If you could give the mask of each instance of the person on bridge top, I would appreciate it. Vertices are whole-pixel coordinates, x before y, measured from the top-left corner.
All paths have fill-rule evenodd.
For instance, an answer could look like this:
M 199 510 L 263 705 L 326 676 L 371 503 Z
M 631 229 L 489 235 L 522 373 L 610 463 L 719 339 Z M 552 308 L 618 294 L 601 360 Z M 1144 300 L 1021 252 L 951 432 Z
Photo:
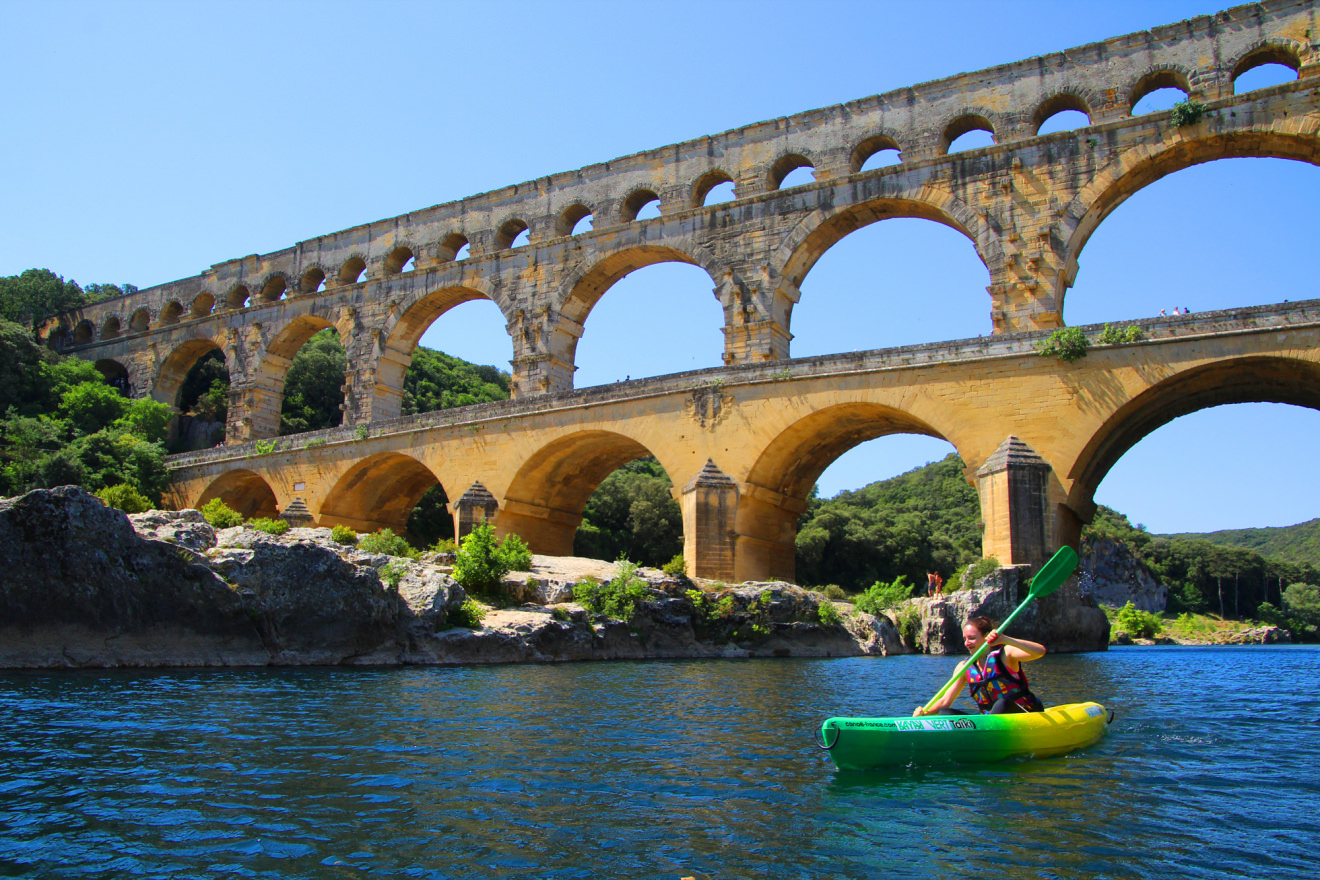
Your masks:
M 926 713 L 924 706 L 916 709 L 914 716 L 929 714 L 968 714 L 951 706 L 966 686 L 970 685 L 971 694 L 982 714 L 994 714 L 1043 711 L 1043 705 L 1031 691 L 1021 663 L 1043 657 L 1047 650 L 1038 643 L 1004 636 L 997 631 L 993 622 L 984 616 L 975 616 L 968 619 L 963 627 L 964 643 L 970 654 L 974 653 L 984 641 L 990 645 L 990 651 L 975 664 L 965 669 L 957 686 L 951 689 Z

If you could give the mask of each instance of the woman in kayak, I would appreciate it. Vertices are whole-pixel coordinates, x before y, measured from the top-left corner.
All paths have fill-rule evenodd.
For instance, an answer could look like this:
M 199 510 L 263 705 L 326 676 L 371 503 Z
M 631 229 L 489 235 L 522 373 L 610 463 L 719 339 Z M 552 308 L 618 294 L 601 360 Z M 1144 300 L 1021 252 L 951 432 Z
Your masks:
M 965 671 L 956 688 L 951 688 L 928 712 L 920 706 L 913 715 L 938 714 L 968 714 L 951 706 L 966 686 L 970 685 L 971 695 L 978 705 L 982 714 L 994 714 L 1043 711 L 1043 705 L 1030 690 L 1022 663 L 1040 658 L 1047 652 L 1039 643 L 1011 638 L 998 633 L 993 622 L 984 616 L 976 616 L 968 619 L 963 629 L 964 643 L 969 653 L 974 653 L 984 641 L 991 646 L 987 655 Z

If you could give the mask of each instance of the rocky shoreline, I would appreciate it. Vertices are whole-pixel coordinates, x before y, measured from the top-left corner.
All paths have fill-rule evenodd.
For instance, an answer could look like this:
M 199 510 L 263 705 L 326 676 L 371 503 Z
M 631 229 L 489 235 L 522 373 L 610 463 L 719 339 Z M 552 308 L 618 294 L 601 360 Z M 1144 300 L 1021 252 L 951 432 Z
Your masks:
M 879 656 L 908 653 L 961 653 L 960 621 L 974 612 L 1002 618 L 1027 594 L 1021 571 L 1003 568 L 977 589 L 909 603 L 899 610 L 874 617 L 787 583 L 724 584 L 679 578 L 643 568 L 647 596 L 630 622 L 591 614 L 572 601 L 572 586 L 588 575 L 608 581 L 617 566 L 592 560 L 533 556 L 532 571 L 509 574 L 505 585 L 526 601 L 514 607 L 490 609 L 477 628 L 453 625 L 468 596 L 450 575 L 449 559 L 433 553 L 411 562 L 335 544 L 328 529 L 293 529 L 278 537 L 245 526 L 215 531 L 197 511 L 156 511 L 127 517 L 74 486 L 0 499 L 0 544 L 6 551 L 0 578 L 0 669 L 305 665 L 443 665 L 637 659 Z M 1055 653 L 1106 649 L 1110 627 L 1102 611 L 1071 582 L 1052 596 L 1031 604 L 1014 625 L 1015 634 L 1043 642 Z

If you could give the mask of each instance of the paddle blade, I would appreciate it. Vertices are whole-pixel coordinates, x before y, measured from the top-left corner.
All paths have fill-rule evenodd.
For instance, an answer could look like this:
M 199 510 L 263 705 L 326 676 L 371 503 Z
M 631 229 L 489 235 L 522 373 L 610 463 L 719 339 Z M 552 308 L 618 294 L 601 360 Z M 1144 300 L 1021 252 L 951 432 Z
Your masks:
M 1038 598 L 1052 594 L 1074 572 L 1079 560 L 1076 552 L 1072 547 L 1064 545 L 1052 556 L 1031 580 L 1029 590 L 1030 598 Z

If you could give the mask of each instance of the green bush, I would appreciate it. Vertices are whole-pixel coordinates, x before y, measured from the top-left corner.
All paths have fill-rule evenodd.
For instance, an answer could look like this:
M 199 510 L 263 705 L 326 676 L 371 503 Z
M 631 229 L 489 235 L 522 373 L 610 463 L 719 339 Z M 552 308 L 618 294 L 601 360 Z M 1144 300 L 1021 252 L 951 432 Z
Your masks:
M 1181 127 L 1197 124 L 1205 114 L 1207 108 L 1205 104 L 1187 98 L 1173 106 L 1171 114 L 1172 120 L 1176 126 Z
M 819 603 L 818 608 L 818 614 L 819 620 L 822 625 L 829 626 L 837 625 L 842 622 L 842 618 L 836 606 L 830 600 L 826 600 Z
M 1163 625 L 1159 617 L 1149 612 L 1136 609 L 1130 600 L 1119 610 L 1116 620 L 1118 628 L 1135 638 L 1152 638 L 1163 630 Z
M 992 557 L 985 557 L 964 569 L 960 577 L 948 585 L 946 592 L 956 592 L 960 590 L 973 588 L 977 582 L 999 569 L 1000 565 L 997 559 Z
M 214 498 L 199 509 L 205 520 L 216 529 L 222 529 L 241 525 L 243 521 L 242 515 L 228 506 L 219 498 Z
M 492 526 L 488 523 L 480 523 L 463 540 L 457 551 L 452 577 L 468 590 L 490 593 L 496 591 L 505 575 L 512 571 L 530 568 L 531 555 L 525 543 L 516 535 L 511 534 L 497 544 Z
M 874 615 L 878 615 L 910 598 L 913 587 L 907 584 L 905 576 L 899 575 L 889 584 L 877 581 L 857 598 L 855 604 L 859 610 Z
M 365 553 L 382 554 L 409 559 L 416 559 L 420 554 L 402 536 L 396 535 L 390 528 L 383 528 L 375 533 L 364 536 L 359 539 L 357 547 Z
M 836 584 L 831 584 L 824 587 L 821 591 L 826 598 L 835 601 L 848 601 L 848 594 L 843 588 Z
M 1037 343 L 1036 348 L 1038 355 L 1045 357 L 1055 357 L 1066 362 L 1072 362 L 1078 360 L 1086 355 L 1089 347 L 1089 342 L 1082 328 L 1072 327 L 1066 327 L 1054 331 L 1048 338 Z
M 619 564 L 618 572 L 611 580 L 603 584 L 590 577 L 577 584 L 573 589 L 574 600 L 590 612 L 625 621 L 631 621 L 638 607 L 647 595 L 647 585 L 637 574 L 637 564 L 625 561 Z
M 290 529 L 290 524 L 286 521 L 281 519 L 263 518 L 258 518 L 248 521 L 247 525 L 259 531 L 276 536 L 286 533 Z
M 473 598 L 468 598 L 457 611 L 449 613 L 447 621 L 450 625 L 474 629 L 481 628 L 481 622 L 487 612 L 487 608 Z
M 391 590 L 397 592 L 402 578 L 407 572 L 407 564 L 404 560 L 395 558 L 386 563 L 380 570 L 379 575 L 382 582 Z
M 1144 337 L 1144 332 L 1139 325 L 1131 325 L 1121 328 L 1106 324 L 1098 338 L 1101 344 L 1109 345 L 1140 342 Z
M 1287 623 L 1286 619 L 1282 612 L 1270 602 L 1262 602 L 1258 607 L 1256 614 L 1257 619 L 1263 624 L 1280 627 L 1286 627 Z
M 121 483 L 107 487 L 95 493 L 98 498 L 107 506 L 119 509 L 125 513 L 141 513 L 152 509 L 150 502 L 133 486 Z
M 914 608 L 907 608 L 898 614 L 897 624 L 901 640 L 906 645 L 915 647 L 920 625 L 920 616 Z
M 335 543 L 348 546 L 352 546 L 357 544 L 359 539 L 355 530 L 345 525 L 337 524 L 331 528 L 331 538 Z
M 278 449 L 278 440 L 274 439 L 260 439 L 255 441 L 254 446 L 254 451 L 256 455 L 265 455 L 273 453 Z
M 457 543 L 451 538 L 440 538 L 435 542 L 431 548 L 432 552 L 449 554 L 456 553 L 457 549 Z
M 679 578 L 687 578 L 687 569 L 685 559 L 681 553 L 673 557 L 662 567 L 662 571 L 669 576 Z

